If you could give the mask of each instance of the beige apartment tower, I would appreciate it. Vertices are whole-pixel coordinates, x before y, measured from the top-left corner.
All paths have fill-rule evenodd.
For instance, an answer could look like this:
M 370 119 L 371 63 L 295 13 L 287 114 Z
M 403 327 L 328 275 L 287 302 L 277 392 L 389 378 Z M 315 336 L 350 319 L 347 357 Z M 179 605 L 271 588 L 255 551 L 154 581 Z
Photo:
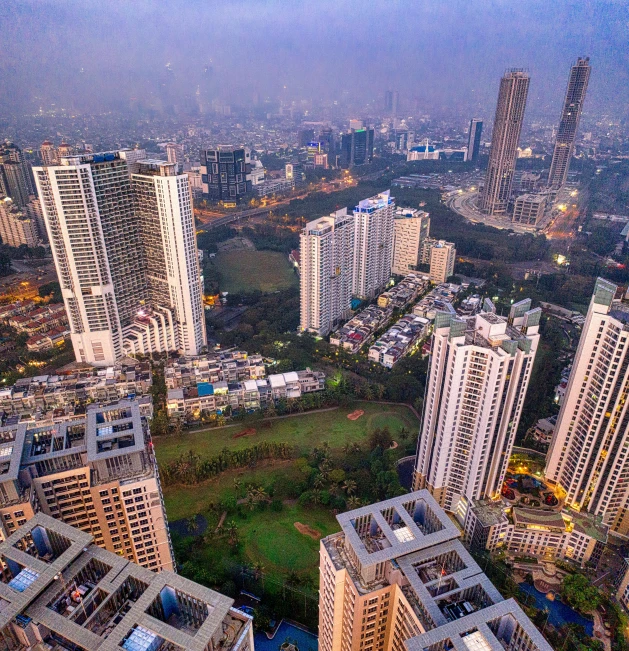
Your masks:
M 519 142 L 523 121 L 530 79 L 527 73 L 519 69 L 513 69 L 505 74 L 501 80 L 499 93 L 493 128 L 488 166 L 483 190 L 480 200 L 480 209 L 488 215 L 502 215 L 506 214 L 511 192 Z
M 429 237 L 430 222 L 429 213 L 418 209 L 398 208 L 394 214 L 394 234 L 392 268 L 391 273 L 398 275 L 405 276 L 411 271 L 416 270 L 418 265 L 421 261 L 421 251 L 423 242 Z
M 105 407 L 90 404 L 84 417 L 58 423 L 26 421 L 0 428 L 0 456 L 3 460 L 0 478 L 0 516 L 5 537 L 10 535 L 32 517 L 37 510 L 91 535 L 99 546 L 154 571 L 175 568 L 158 472 L 146 419 L 141 417 L 138 402 L 122 401 Z
M 414 488 L 427 488 L 445 510 L 455 513 L 462 523 L 469 504 L 475 500 L 499 496 L 509 461 L 539 341 L 540 308 L 530 310 L 531 300 L 527 299 L 513 305 L 508 319 L 495 314 L 490 301 L 485 301 L 484 312 L 465 319 L 445 312 L 438 312 L 435 318 L 429 377 L 424 406 L 422 426 L 418 443 L 414 482 Z
M 552 651 L 550 646 L 513 599 L 504 600 L 461 543 L 459 530 L 425 489 L 338 515 L 341 532 L 322 539 L 320 546 L 319 623 L 319 647 L 320 651 L 476 651 L 503 649 L 510 651 Z
M 599 277 L 596 283 L 575 357 L 568 384 L 547 458 L 546 477 L 561 486 L 566 493 L 566 504 L 571 508 L 600 516 L 610 528 L 610 533 L 629 539 L 629 457 L 626 452 L 629 442 L 629 313 L 629 303 L 616 285 Z
M 454 274 L 454 269 L 456 254 L 455 244 L 440 240 L 432 243 L 430 247 L 430 252 L 429 261 L 430 267 L 429 276 L 432 283 L 439 284 L 446 282 L 448 278 Z

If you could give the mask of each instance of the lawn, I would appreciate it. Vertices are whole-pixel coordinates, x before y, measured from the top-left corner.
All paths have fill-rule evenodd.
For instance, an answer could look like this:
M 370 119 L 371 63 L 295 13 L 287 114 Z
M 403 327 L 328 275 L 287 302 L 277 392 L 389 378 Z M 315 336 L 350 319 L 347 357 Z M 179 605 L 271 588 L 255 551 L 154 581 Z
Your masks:
M 264 441 L 273 442 L 285 442 L 297 447 L 301 454 L 327 441 L 332 449 L 340 449 L 347 443 L 363 442 L 370 431 L 378 427 L 388 427 L 394 438 L 402 427 L 407 427 L 413 436 L 419 431 L 419 422 L 411 410 L 403 405 L 388 405 L 360 402 L 353 405 L 332 410 L 307 413 L 249 425 L 238 424 L 218 429 L 209 429 L 185 432 L 179 436 L 154 437 L 155 449 L 158 463 L 166 463 L 191 450 L 202 457 L 210 457 L 218 454 L 223 448 L 236 449 L 243 449 Z M 346 417 L 356 409 L 364 410 L 365 414 L 353 422 Z M 250 428 L 255 428 L 255 434 L 236 438 L 239 433 Z
M 219 252 L 214 260 L 214 265 L 221 275 L 220 290 L 235 293 L 249 293 L 257 290 L 262 292 L 267 293 L 289 288 L 297 284 L 298 280 L 293 268 L 285 255 L 279 252 L 251 250 L 236 250 L 232 251 Z

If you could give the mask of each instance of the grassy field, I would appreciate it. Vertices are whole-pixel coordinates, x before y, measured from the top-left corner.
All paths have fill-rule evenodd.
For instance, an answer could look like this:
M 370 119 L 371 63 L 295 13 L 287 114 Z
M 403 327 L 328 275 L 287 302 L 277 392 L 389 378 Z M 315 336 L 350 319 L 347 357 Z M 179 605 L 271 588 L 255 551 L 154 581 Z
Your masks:
M 363 402 L 357 404 L 328 411 L 307 413 L 255 424 L 253 426 L 239 424 L 219 429 L 210 429 L 195 431 L 187 431 L 178 436 L 155 437 L 155 449 L 158 462 L 163 463 L 170 461 L 191 450 L 202 457 L 212 457 L 225 448 L 234 449 L 243 449 L 264 441 L 275 442 L 285 442 L 297 447 L 300 452 L 305 452 L 327 441 L 331 448 L 341 449 L 346 443 L 363 442 L 367 436 L 368 432 L 378 427 L 388 427 L 394 438 L 401 427 L 405 426 L 413 433 L 419 431 L 419 422 L 411 410 L 404 405 L 386 405 Z M 358 408 L 365 411 L 364 415 L 354 421 L 349 420 L 346 416 Z M 238 434 L 251 426 L 257 431 L 254 435 L 236 438 Z
M 219 252 L 214 260 L 214 264 L 221 275 L 221 290 L 233 293 L 246 293 L 258 290 L 267 293 L 288 288 L 297 284 L 298 279 L 286 256 L 280 252 L 249 250 L 236 250 L 232 251 Z

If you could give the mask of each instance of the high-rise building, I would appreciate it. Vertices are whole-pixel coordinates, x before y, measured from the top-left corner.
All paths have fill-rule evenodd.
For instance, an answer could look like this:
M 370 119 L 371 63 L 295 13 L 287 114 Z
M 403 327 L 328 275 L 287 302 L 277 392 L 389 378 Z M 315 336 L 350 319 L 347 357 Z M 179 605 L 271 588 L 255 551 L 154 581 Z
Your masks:
M 591 300 L 547 458 L 546 478 L 561 486 L 566 492 L 566 504 L 576 510 L 589 512 L 602 517 L 613 533 L 625 537 L 629 536 L 629 457 L 626 452 L 629 441 L 629 402 L 626 398 L 629 391 L 629 304 L 616 285 L 599 278 Z
M 483 126 L 483 120 L 476 118 L 472 118 L 470 121 L 468 136 L 467 155 L 467 161 L 477 162 L 480 150 L 481 139 Z
M 448 278 L 454 274 L 454 269 L 456 254 L 456 249 L 453 243 L 442 240 L 433 241 L 430 247 L 430 254 L 429 263 L 430 267 L 429 274 L 431 282 L 438 284 L 444 283 Z
M 0 145 L 0 195 L 9 197 L 13 200 L 15 204 L 21 207 L 26 205 L 35 193 L 30 167 L 26 161 L 20 148 L 11 142 L 6 142 Z
M 334 130 L 330 127 L 323 127 L 319 133 L 318 139 L 322 144 L 324 151 L 328 154 L 330 159 L 333 160 L 335 156 L 336 152 L 336 140 Z
M 341 137 L 341 159 L 340 164 L 342 168 L 351 168 L 355 166 L 371 163 L 373 159 L 374 137 L 374 128 L 360 128 L 358 129 L 352 129 Z
M 53 143 L 47 140 L 43 142 L 40 148 L 40 158 L 43 165 L 52 165 L 58 163 L 57 151 Z
M 184 148 L 183 144 L 175 143 L 168 143 L 166 146 L 167 159 L 169 163 L 173 163 L 177 165 L 178 171 L 183 171 L 184 155 Z
M 2 576 L 3 609 L 0 615 L 0 635 L 3 649 L 10 651 L 21 649 L 42 649 L 95 651 L 109 649 L 123 649 L 127 651 L 155 651 L 159 649 L 242 651 L 254 651 L 252 617 L 233 607 L 233 600 L 170 571 L 155 573 L 93 544 L 94 536 L 53 519 L 39 512 L 0 544 L 4 568 Z
M 248 148 L 227 146 L 219 146 L 214 149 L 202 150 L 200 155 L 201 159 L 201 171 L 204 195 L 214 201 L 220 201 L 237 204 L 251 193 L 252 186 L 251 179 L 251 153 Z
M 393 241 L 395 206 L 394 200 L 388 190 L 368 199 L 360 201 L 353 211 L 355 221 L 354 250 L 354 269 L 353 292 L 358 298 L 373 298 L 383 289 L 390 280 L 393 249 Z
M 129 174 L 135 173 L 139 170 L 138 163 L 139 161 L 147 159 L 146 150 L 144 149 L 126 149 L 118 151 L 120 158 L 126 161 Z
M 422 243 L 429 237 L 430 221 L 429 213 L 418 209 L 398 208 L 394 215 L 394 235 L 392 265 L 391 273 L 405 276 L 408 272 L 416 269 L 421 260 Z
M 546 195 L 542 194 L 534 194 L 528 193 L 517 197 L 514 203 L 514 208 L 512 218 L 512 222 L 535 226 L 543 219 L 546 203 Z
M 15 204 L 11 198 L 7 197 L 0 199 L 0 237 L 3 244 L 14 247 L 25 245 L 30 247 L 34 247 L 38 246 L 42 243 L 39 236 L 38 224 L 32 217 L 27 214 L 25 209 L 21 209 Z
M 460 318 L 448 312 L 438 312 L 435 318 L 429 378 L 418 445 L 414 482 L 415 488 L 428 488 L 440 505 L 448 511 L 456 513 L 463 523 L 467 506 L 473 500 L 500 495 L 539 341 L 540 308 L 530 310 L 531 300 L 527 299 L 513 305 L 508 320 L 489 311 L 467 318 Z M 485 310 L 492 310 L 491 304 L 486 301 Z
M 518 69 L 513 69 L 502 76 L 493 128 L 488 166 L 480 206 L 483 212 L 489 215 L 505 215 L 510 198 L 517 155 L 517 151 L 524 115 L 530 79 L 528 73 Z
M 515 651 L 552 651 L 552 648 L 513 599 L 504 599 L 459 540 L 460 532 L 427 491 L 422 490 L 337 515 L 341 531 L 322 539 L 320 545 L 319 616 L 319 651 L 442 651 L 449 649 L 460 651 L 484 651 L 504 649 Z
M 313 128 L 304 128 L 299 130 L 298 135 L 298 147 L 306 147 L 308 143 L 314 140 L 315 136 L 315 132 Z
M 5 471 L 0 478 L 0 509 L 4 537 L 9 536 L 39 511 L 91 534 L 98 545 L 152 570 L 173 569 L 174 564 L 161 488 L 146 418 L 141 417 L 138 401 L 121 401 L 104 407 L 94 404 L 88 406 L 84 417 L 71 419 L 60 422 L 24 420 L 1 428 Z
M 347 319 L 351 311 L 354 256 L 354 216 L 344 208 L 329 215 L 308 223 L 300 236 L 300 262 L 301 330 L 326 336 L 340 320 Z
M 395 118 L 398 114 L 399 102 L 399 91 L 394 91 L 388 90 L 385 91 L 384 106 L 385 113 Z
M 52 250 L 71 327 L 71 338 L 77 360 L 101 366 L 110 365 L 125 354 L 159 352 L 175 350 L 197 354 L 205 341 L 203 311 L 199 298 L 201 284 L 192 209 L 187 175 L 177 175 L 173 165 L 160 161 L 148 161 L 132 181 L 127 163 L 118 152 L 62 158 L 61 165 L 34 168 Z M 156 259 L 165 263 L 161 268 L 156 268 Z
M 579 57 L 571 69 L 553 154 L 548 181 L 548 186 L 553 189 L 559 189 L 565 184 L 571 159 L 573 154 L 576 135 L 585 98 L 591 70 L 589 63 L 589 57 Z
M 60 161 L 64 157 L 71 156 L 74 152 L 74 148 L 66 142 L 62 142 L 59 146 L 57 154 Z

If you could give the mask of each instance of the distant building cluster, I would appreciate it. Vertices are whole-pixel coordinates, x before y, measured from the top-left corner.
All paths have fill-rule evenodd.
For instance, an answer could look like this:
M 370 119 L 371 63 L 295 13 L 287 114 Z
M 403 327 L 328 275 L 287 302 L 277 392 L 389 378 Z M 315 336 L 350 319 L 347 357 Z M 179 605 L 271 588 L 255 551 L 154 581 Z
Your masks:
M 325 386 L 325 373 L 308 370 L 266 376 L 264 366 L 258 366 L 258 359 L 249 360 L 245 353 L 236 353 L 240 359 L 226 360 L 209 359 L 204 356 L 197 359 L 179 360 L 167 369 L 167 400 L 166 405 L 169 417 L 198 419 L 204 416 L 234 416 L 253 412 L 275 405 L 281 400 L 297 399 L 308 393 L 323 390 Z
M 10 197 L 6 197 L 0 200 L 0 237 L 3 244 L 14 247 L 25 245 L 29 247 L 37 247 L 48 241 L 39 200 L 33 199 L 21 208 Z
M 457 313 L 452 304 L 461 288 L 461 286 L 450 283 L 442 283 L 433 289 L 414 306 L 413 311 L 414 314 L 426 318 L 432 322 L 438 313 L 442 312 L 456 315 Z
M 424 292 L 429 286 L 429 281 L 426 275 L 419 272 L 410 272 L 399 282 L 389 289 L 378 296 L 377 303 L 378 307 L 402 310 L 417 299 L 420 294 Z
M 59 345 L 69 337 L 70 333 L 66 312 L 63 304 L 50 304 L 44 305 L 38 304 L 33 301 L 17 301 L 16 303 L 0 306 L 0 321 L 6 323 L 18 332 L 30 335 L 26 342 L 28 350 L 35 352 L 44 351 Z

